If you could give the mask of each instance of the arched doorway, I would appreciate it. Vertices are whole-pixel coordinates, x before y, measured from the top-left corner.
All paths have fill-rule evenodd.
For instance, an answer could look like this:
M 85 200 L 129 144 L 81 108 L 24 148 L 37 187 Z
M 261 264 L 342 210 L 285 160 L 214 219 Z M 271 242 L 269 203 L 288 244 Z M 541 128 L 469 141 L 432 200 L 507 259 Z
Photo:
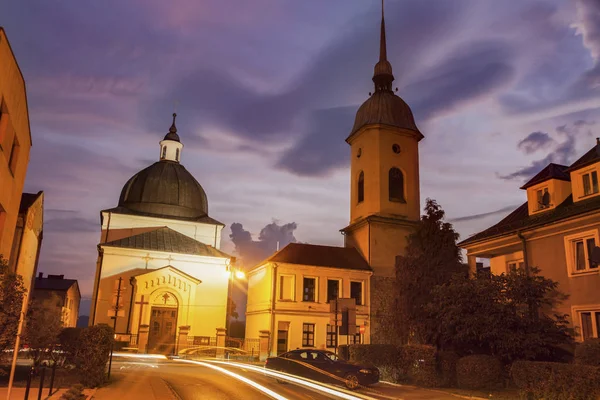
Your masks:
M 148 346 L 149 352 L 154 353 L 171 354 L 174 352 L 176 336 L 177 326 L 178 308 L 179 304 L 175 295 L 168 291 L 161 291 L 154 296 L 151 305 L 151 312 L 149 328 Z

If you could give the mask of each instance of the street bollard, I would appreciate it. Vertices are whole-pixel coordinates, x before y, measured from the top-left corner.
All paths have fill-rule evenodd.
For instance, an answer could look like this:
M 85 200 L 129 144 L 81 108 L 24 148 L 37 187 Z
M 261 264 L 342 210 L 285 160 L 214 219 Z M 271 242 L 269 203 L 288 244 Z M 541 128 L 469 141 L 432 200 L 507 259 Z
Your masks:
M 44 367 L 41 369 L 40 382 L 38 394 L 38 400 L 41 400 L 42 398 L 43 385 L 44 381 L 45 374 L 46 368 Z
M 48 396 L 51 396 L 52 394 L 54 383 L 56 368 L 56 362 L 54 362 L 52 367 L 52 371 L 50 385 L 49 387 Z
M 34 373 L 34 367 L 31 367 L 31 368 L 28 375 L 26 389 L 24 397 L 24 400 L 28 400 L 29 393 L 31 384 L 32 377 Z

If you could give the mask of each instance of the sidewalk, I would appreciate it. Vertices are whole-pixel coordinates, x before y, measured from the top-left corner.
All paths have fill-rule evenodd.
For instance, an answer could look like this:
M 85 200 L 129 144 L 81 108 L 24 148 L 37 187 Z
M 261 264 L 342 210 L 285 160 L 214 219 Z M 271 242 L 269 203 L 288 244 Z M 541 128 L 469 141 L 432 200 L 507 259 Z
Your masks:
M 98 389 L 92 398 L 95 400 L 111 400 L 116 399 L 139 400 L 179 400 L 179 398 L 172 390 L 164 380 L 153 374 L 141 370 L 135 373 L 127 373 L 113 372 L 110 383 L 106 386 Z
M 44 388 L 42 392 L 42 396 L 41 398 L 45 400 L 49 399 L 54 400 L 58 400 L 67 389 L 59 389 L 58 391 L 54 390 L 52 396 L 48 397 L 48 388 Z M 11 391 L 11 400 L 23 400 L 25 395 L 26 388 L 22 387 L 13 387 Z M 28 399 L 31 400 L 37 400 L 38 396 L 38 388 L 31 388 L 29 392 Z M 7 387 L 0 387 L 0 400 L 7 399 L 7 395 L 8 391 Z

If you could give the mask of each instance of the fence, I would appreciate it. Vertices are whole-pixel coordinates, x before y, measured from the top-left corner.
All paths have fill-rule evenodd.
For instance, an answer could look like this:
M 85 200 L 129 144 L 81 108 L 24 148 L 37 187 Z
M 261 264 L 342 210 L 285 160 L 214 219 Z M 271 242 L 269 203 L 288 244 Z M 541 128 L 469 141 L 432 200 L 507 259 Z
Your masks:
M 53 394 L 55 376 L 57 364 L 53 363 L 52 367 L 50 368 L 43 367 L 39 368 L 39 387 L 37 399 L 39 400 L 49 397 Z M 36 367 L 32 367 L 28 375 L 25 393 L 24 396 L 24 400 L 29 400 L 29 394 L 32 382 L 32 379 L 36 373 Z M 48 370 L 50 374 L 48 388 L 48 393 L 47 397 L 43 396 L 44 384 L 47 371 Z
M 229 359 L 249 361 L 257 360 L 259 356 L 259 339 L 245 339 L 226 337 L 222 354 Z M 179 355 L 197 358 L 212 358 L 217 356 L 217 337 L 195 336 L 187 337 L 187 348 L 179 350 Z

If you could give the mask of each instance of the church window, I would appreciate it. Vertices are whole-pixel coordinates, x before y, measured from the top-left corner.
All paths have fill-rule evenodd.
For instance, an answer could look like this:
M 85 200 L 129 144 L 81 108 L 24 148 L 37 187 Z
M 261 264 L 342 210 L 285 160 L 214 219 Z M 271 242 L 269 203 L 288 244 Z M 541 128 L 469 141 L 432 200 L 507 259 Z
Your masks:
M 393 144 L 392 149 L 395 154 L 399 154 L 401 151 L 401 149 L 399 145 L 397 144 Z
M 167 147 L 165 146 L 162 147 L 161 159 L 165 159 L 166 157 Z
M 176 152 L 176 157 L 175 155 L 176 161 L 179 161 L 180 151 L 177 147 Z
M 406 203 L 404 193 L 404 178 L 403 174 L 401 170 L 395 167 L 394 167 L 389 170 L 389 201 Z
M 358 178 L 357 198 L 357 202 L 359 203 L 364 201 L 364 173 L 365 172 L 361 171 Z

